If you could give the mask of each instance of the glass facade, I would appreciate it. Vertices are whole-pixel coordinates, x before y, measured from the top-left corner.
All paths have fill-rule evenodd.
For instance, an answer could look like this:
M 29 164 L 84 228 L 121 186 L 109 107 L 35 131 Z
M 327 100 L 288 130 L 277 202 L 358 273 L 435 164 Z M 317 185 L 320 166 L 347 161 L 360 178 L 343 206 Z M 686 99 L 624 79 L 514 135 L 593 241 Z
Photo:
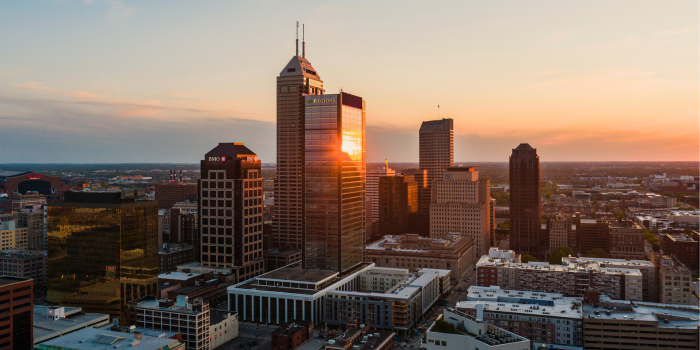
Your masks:
M 119 318 L 122 325 L 128 324 L 128 314 L 127 301 L 148 295 L 157 295 L 158 273 L 157 205 L 155 201 L 132 201 L 128 203 L 103 204 L 93 203 L 58 202 L 49 206 L 48 215 L 48 302 L 52 304 L 82 307 L 86 313 L 109 313 L 111 318 Z M 117 199 L 122 202 L 128 199 Z
M 364 102 L 361 98 L 344 93 L 336 95 L 303 96 L 305 101 L 304 137 L 305 141 L 303 165 L 304 183 L 304 268 L 344 271 L 362 262 L 362 240 L 364 227 L 365 163 L 365 119 Z

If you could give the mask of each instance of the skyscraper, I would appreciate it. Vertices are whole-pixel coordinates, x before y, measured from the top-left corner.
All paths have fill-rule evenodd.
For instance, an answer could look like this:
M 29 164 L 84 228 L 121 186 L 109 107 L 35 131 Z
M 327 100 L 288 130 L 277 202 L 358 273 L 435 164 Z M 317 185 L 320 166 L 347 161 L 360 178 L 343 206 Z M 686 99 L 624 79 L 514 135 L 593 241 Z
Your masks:
M 490 209 L 491 202 L 490 193 L 490 180 L 479 180 L 478 173 L 474 167 L 449 167 L 446 172 L 443 179 L 436 181 L 433 187 L 433 200 L 430 205 L 430 236 L 436 238 L 444 238 L 448 233 L 457 232 L 472 238 L 475 244 L 475 250 L 476 256 L 482 256 L 488 252 L 491 241 L 491 223 L 492 213 Z
M 157 219 L 158 211 L 156 202 L 141 200 L 137 197 L 125 197 L 119 192 L 64 192 L 64 202 L 51 202 L 48 208 L 48 302 L 53 304 L 82 307 L 85 312 L 110 314 L 110 318 L 119 318 L 122 324 L 129 325 L 127 301 L 148 295 L 156 295 L 158 291 L 159 262 L 158 257 Z
M 389 168 L 387 162 L 384 167 L 367 172 L 366 177 L 366 198 L 368 206 L 366 212 L 367 217 L 365 231 L 366 229 L 365 246 L 371 238 L 372 235 L 379 235 L 379 226 L 378 222 L 379 218 L 379 182 L 381 177 L 391 176 L 395 176 L 395 171 Z
M 389 176 L 381 177 L 379 183 L 379 232 L 383 235 L 400 235 L 406 233 L 414 233 L 408 225 L 409 221 L 409 215 L 418 211 L 417 185 L 414 176 L 404 175 L 398 176 Z
M 548 246 L 546 235 L 542 235 L 541 222 L 541 194 L 539 157 L 535 149 L 526 143 L 522 143 L 517 148 L 513 149 L 509 161 L 510 197 L 510 247 L 518 254 L 528 254 L 539 257 L 543 257 Z
M 346 93 L 332 95 L 304 96 L 304 116 L 303 137 L 305 141 L 302 161 L 303 167 L 303 207 L 304 247 L 302 259 L 304 268 L 330 270 L 342 272 L 362 262 L 365 195 L 365 102 L 362 98 Z
M 262 237 L 263 230 L 262 225 L 262 188 L 261 163 L 256 154 L 241 143 L 219 143 L 219 145 L 207 153 L 201 163 L 201 177 L 199 184 L 200 193 L 199 198 L 200 264 L 205 266 L 230 268 L 240 282 L 259 275 L 264 272 Z
M 427 169 L 408 169 L 401 172 L 402 174 L 413 177 L 417 185 L 417 196 L 418 204 L 417 211 L 409 214 L 409 223 L 410 231 L 424 237 L 430 237 L 430 204 L 432 200 L 432 190 L 427 181 Z
M 302 155 L 303 149 L 302 126 L 302 95 L 323 95 L 323 82 L 313 66 L 305 57 L 304 51 L 300 57 L 297 38 L 297 50 L 296 54 L 283 69 L 277 79 L 276 91 L 277 103 L 277 176 L 274 183 L 275 203 L 275 215 L 273 219 L 273 245 L 281 250 L 302 249 Z
M 422 123 L 419 133 L 419 168 L 428 170 L 428 185 L 432 186 L 434 182 L 442 178 L 448 167 L 454 166 L 453 135 L 453 119 L 442 119 L 438 120 L 426 121 Z

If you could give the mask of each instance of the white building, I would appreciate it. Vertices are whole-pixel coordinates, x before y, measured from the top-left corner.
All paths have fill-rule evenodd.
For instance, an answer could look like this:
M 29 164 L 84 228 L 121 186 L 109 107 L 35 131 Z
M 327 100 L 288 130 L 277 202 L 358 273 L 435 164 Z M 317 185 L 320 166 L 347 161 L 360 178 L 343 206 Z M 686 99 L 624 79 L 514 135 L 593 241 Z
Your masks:
M 445 310 L 430 327 L 426 332 L 426 342 L 424 347 L 428 350 L 531 350 L 531 343 L 528 339 L 505 330 L 484 321 L 483 316 L 483 309 L 475 316 L 471 316 L 452 308 Z
M 237 338 L 239 334 L 239 328 L 238 315 L 227 311 L 215 310 L 210 310 L 210 323 L 209 330 L 210 340 L 209 344 L 211 350 L 215 349 L 231 340 Z

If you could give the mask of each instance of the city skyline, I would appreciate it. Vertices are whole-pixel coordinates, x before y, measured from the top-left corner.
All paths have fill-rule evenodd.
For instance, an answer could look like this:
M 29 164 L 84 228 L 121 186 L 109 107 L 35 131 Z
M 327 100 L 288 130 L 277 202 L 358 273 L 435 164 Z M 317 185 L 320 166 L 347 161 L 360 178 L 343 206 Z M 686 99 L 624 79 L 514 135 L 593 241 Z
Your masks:
M 294 54 L 294 21 L 306 23 L 306 55 L 329 83 L 325 92 L 361 92 L 367 100 L 367 162 L 418 162 L 418 130 L 422 121 L 444 118 L 454 118 L 455 162 L 505 162 L 513 147 L 525 141 L 537 149 L 543 161 L 685 161 L 698 159 L 698 3 L 684 0 L 670 4 L 633 2 L 562 4 L 536 1 L 506 5 L 486 4 L 445 4 L 427 9 L 412 4 L 331 4 L 311 3 L 307 6 L 256 4 L 172 4 L 94 1 L 47 2 L 40 6 L 22 3 L 0 4 L 0 43 L 8 50 L 0 69 L 0 137 L 3 141 L 3 162 L 52 163 L 196 162 L 211 140 L 244 142 L 255 149 L 264 163 L 275 162 L 275 97 L 271 90 L 281 63 Z M 389 10 L 397 16 L 382 17 Z

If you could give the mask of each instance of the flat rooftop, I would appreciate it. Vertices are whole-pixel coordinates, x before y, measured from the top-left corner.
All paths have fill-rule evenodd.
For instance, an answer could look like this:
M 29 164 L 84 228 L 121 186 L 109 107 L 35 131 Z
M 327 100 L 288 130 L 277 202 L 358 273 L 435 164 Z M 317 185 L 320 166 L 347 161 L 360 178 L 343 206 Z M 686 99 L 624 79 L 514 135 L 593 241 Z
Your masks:
M 574 272 L 595 271 L 600 273 L 611 274 L 641 275 L 640 268 L 654 267 L 651 262 L 647 261 L 636 260 L 628 261 L 620 259 L 603 259 L 581 258 L 562 258 L 562 265 L 555 265 L 544 262 L 537 262 L 519 263 L 511 262 L 510 259 L 498 258 L 494 258 L 484 255 L 477 262 L 477 267 L 504 267 L 528 270 L 537 270 L 557 272 Z
M 258 279 L 277 280 L 295 282 L 299 282 L 318 283 L 328 279 L 337 275 L 338 272 L 327 270 L 316 270 L 292 268 L 281 268 L 262 275 L 258 277 Z
M 38 342 L 69 331 L 92 326 L 99 326 L 109 324 L 109 314 L 86 313 L 82 313 L 82 308 L 78 307 L 64 307 L 64 317 L 54 320 L 46 317 L 45 310 L 53 307 L 35 305 L 33 312 L 34 313 L 33 324 L 34 341 Z
M 17 277 L 5 276 L 0 276 L 0 286 L 10 285 L 18 283 L 25 282 L 31 280 L 31 279 Z
M 700 310 L 697 306 L 640 302 L 634 302 L 619 300 L 611 300 L 602 304 L 597 307 L 593 305 L 583 305 L 584 319 L 594 319 L 628 321 L 649 321 L 658 322 L 658 327 L 665 328 L 675 328 L 692 329 L 697 328 L 700 324 Z
M 84 328 L 82 329 L 42 343 L 35 346 L 35 349 L 46 350 L 66 349 L 85 350 L 112 350 L 118 347 L 128 348 L 137 347 L 144 350 L 151 349 L 159 349 L 164 348 L 173 343 L 180 344 L 177 340 L 164 337 L 155 337 L 144 334 L 141 340 L 137 340 L 134 334 L 91 328 Z
M 169 273 L 164 273 L 159 275 L 158 277 L 159 279 L 172 280 L 187 281 L 187 280 L 201 276 L 201 274 L 194 273 L 172 272 L 167 272 Z
M 565 297 L 561 294 L 512 290 L 502 290 L 498 286 L 486 287 L 473 286 L 468 289 L 467 301 L 462 301 L 457 303 L 456 307 L 459 311 L 468 308 L 476 308 L 477 302 L 484 302 L 484 311 L 498 311 L 506 313 L 532 315 L 538 315 L 548 317 L 577 318 L 581 318 L 582 314 L 582 299 L 574 297 Z

